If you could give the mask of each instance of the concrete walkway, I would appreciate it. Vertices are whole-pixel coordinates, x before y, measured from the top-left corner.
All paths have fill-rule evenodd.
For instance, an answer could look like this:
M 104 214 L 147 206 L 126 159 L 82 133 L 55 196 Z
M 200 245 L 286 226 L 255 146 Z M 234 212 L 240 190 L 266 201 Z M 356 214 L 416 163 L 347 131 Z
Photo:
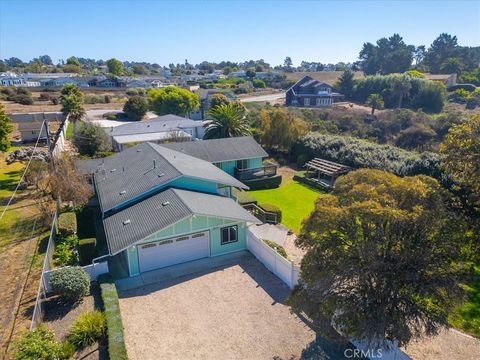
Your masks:
M 179 277 L 213 269 L 238 262 L 239 259 L 249 255 L 248 251 L 241 251 L 233 253 L 210 258 L 205 258 L 159 269 L 143 273 L 139 275 L 114 281 L 119 292 L 133 289 L 163 281 L 174 279 Z

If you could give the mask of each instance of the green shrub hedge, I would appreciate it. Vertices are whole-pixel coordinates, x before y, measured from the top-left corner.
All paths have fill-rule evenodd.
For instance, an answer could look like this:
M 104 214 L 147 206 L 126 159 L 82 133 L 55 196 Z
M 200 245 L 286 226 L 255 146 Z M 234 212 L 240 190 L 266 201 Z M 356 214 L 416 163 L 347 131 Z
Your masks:
M 74 212 L 64 212 L 59 215 L 57 225 L 59 234 L 62 236 L 66 236 L 75 234 L 77 232 L 77 228 L 76 215 Z
M 288 259 L 288 256 L 284 247 L 280 245 L 273 241 L 264 239 L 263 241 L 270 247 L 276 251 L 279 254 L 286 259 Z
M 98 281 L 100 285 L 102 298 L 104 307 L 104 312 L 106 320 L 108 343 L 108 350 L 110 359 L 121 360 L 127 360 L 128 358 L 124 340 L 124 334 L 118 299 L 118 294 L 113 280 L 110 274 L 104 274 L 98 277 Z
M 93 311 L 80 314 L 72 326 L 68 340 L 79 349 L 83 348 L 92 344 L 99 340 L 104 336 L 105 332 L 105 317 L 103 313 L 99 311 Z
M 79 301 L 84 296 L 88 294 L 90 286 L 90 279 L 87 273 L 80 267 L 76 266 L 72 267 L 65 267 L 51 273 L 50 280 L 50 284 L 54 292 L 58 294 L 68 301 L 73 302 Z
M 78 248 L 80 263 L 82 265 L 86 265 L 91 264 L 93 259 L 97 256 L 96 239 L 97 238 L 85 238 L 87 239 L 83 239 L 79 240 Z
M 13 359 L 18 360 L 29 360 L 33 359 L 52 360 L 72 359 L 75 350 L 69 342 L 58 343 L 55 339 L 55 333 L 42 324 L 38 328 L 31 332 L 27 332 L 15 342 L 14 347 Z
M 282 180 L 282 176 L 280 175 L 275 175 L 275 176 L 264 178 L 251 180 L 247 180 L 241 181 L 251 189 L 249 190 L 256 190 L 267 189 L 276 188 L 280 186 Z
M 277 223 L 281 223 L 282 219 L 282 212 L 281 208 L 276 205 L 267 203 L 262 203 L 257 205 L 264 210 L 264 211 L 274 213 L 277 215 Z

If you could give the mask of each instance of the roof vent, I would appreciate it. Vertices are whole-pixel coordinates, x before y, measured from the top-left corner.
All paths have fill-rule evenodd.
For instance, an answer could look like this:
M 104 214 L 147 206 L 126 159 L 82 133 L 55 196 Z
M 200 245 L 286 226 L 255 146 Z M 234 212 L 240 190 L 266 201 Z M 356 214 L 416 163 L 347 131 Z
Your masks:
M 166 206 L 170 204 L 170 202 L 168 201 L 166 201 L 162 203 L 162 206 Z
M 157 175 L 159 176 L 157 177 L 162 177 L 166 174 L 163 173 L 161 173 Z
M 131 220 L 130 222 L 130 219 L 125 220 L 123 221 L 123 225 L 127 225 L 130 224 Z
M 141 152 L 142 150 L 143 149 L 139 148 L 138 147 L 137 152 Z
M 121 195 L 126 194 L 126 190 L 122 190 L 119 194 Z
M 115 167 L 114 169 L 111 169 L 110 172 L 112 172 L 112 173 L 116 171 Z

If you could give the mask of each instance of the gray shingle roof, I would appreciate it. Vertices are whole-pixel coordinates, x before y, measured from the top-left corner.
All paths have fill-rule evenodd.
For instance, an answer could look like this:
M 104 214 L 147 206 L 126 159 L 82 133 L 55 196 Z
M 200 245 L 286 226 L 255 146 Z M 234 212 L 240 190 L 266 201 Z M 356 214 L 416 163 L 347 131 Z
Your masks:
M 196 214 L 249 222 L 260 222 L 232 199 L 216 195 L 212 195 L 177 189 L 168 189 L 114 214 L 103 220 L 110 255 L 116 254 L 152 234 L 189 216 Z
M 239 181 L 208 162 L 152 143 L 142 143 L 112 156 L 102 159 L 102 163 L 95 167 L 98 162 L 90 163 L 87 167 L 94 168 L 95 184 L 101 208 L 104 212 L 120 204 L 133 199 L 141 194 L 153 189 L 166 185 L 173 180 L 182 176 L 205 180 L 225 185 L 243 188 L 248 188 Z
M 199 141 L 162 144 L 161 146 L 169 148 L 213 163 L 225 161 L 229 161 L 262 157 L 267 157 L 268 155 L 258 143 L 251 137 L 236 137 L 232 138 L 216 139 Z
M 197 127 L 202 127 L 203 125 L 201 121 L 195 121 L 170 114 L 168 115 L 161 116 L 149 120 L 129 123 L 112 128 L 108 133 L 111 136 L 139 134 L 162 132 L 168 132 L 175 129 L 179 129 Z

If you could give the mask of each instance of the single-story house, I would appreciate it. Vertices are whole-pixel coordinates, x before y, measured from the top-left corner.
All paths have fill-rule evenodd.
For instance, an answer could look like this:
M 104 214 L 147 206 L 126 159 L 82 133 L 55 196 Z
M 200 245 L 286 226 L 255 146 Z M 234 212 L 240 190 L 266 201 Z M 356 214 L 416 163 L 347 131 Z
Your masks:
M 231 188 L 247 188 L 244 184 L 209 162 L 147 141 L 107 158 L 77 163 L 77 171 L 93 176 L 94 187 L 99 204 L 108 251 L 110 268 L 126 266 L 128 272 L 125 276 L 135 276 L 144 272 L 206 257 L 213 257 L 246 249 L 246 233 L 247 223 L 260 223 L 257 219 L 237 203 L 231 196 Z
M 253 137 L 244 136 L 246 137 L 238 137 L 186 142 L 174 142 L 161 145 L 163 146 L 209 162 L 213 164 L 227 173 L 242 181 L 246 181 L 276 175 L 277 166 L 273 164 L 264 164 L 263 160 L 269 156 L 262 147 L 257 143 Z
M 343 99 L 343 95 L 339 93 L 333 92 L 333 88 L 329 84 L 323 83 L 308 76 L 305 76 L 292 86 L 286 91 L 286 106 L 313 107 L 331 107 L 335 101 Z
M 167 141 L 173 141 L 199 139 L 203 138 L 204 131 L 202 122 L 185 118 L 175 115 L 170 114 L 143 121 L 134 122 L 110 128 L 107 132 L 111 139 L 113 147 L 115 151 L 122 151 L 127 144 L 132 144 L 146 142 L 150 142 L 161 143 Z

